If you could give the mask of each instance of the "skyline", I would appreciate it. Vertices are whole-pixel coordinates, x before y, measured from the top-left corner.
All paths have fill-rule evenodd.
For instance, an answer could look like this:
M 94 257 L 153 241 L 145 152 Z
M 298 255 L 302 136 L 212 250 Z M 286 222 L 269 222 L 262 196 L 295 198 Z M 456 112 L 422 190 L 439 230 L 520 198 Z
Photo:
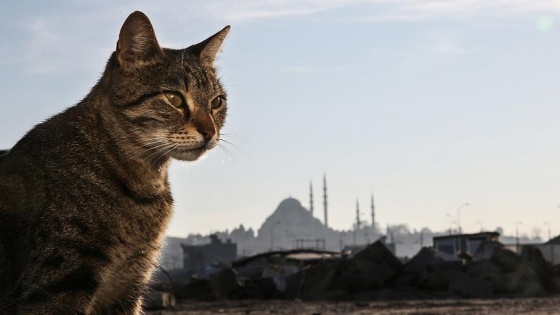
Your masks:
M 324 173 L 328 181 L 329 227 L 348 230 L 355 221 L 356 198 L 365 209 L 371 194 L 375 195 L 376 219 L 382 226 L 405 223 L 412 228 L 430 227 L 434 231 L 446 230 L 462 205 L 460 220 L 463 232 L 487 229 L 503 228 L 508 235 L 518 229 L 530 235 L 534 226 L 560 235 L 560 168 L 559 131 L 560 67 L 556 54 L 560 50 L 559 1 L 502 0 L 446 1 L 377 0 L 327 1 L 246 1 L 233 5 L 226 1 L 185 3 L 177 1 L 150 3 L 95 1 L 61 4 L 36 1 L 0 3 L 0 74 L 2 119 L 0 123 L 0 149 L 8 149 L 34 125 L 83 99 L 99 77 L 115 45 L 121 25 L 130 12 L 141 9 L 151 19 L 162 47 L 181 48 L 194 44 L 229 24 L 233 26 L 217 63 L 228 94 L 229 117 L 224 130 L 224 142 L 204 160 L 190 164 L 173 161 L 169 174 L 176 202 L 175 213 L 168 234 L 176 236 L 235 228 L 240 224 L 255 228 L 286 198 L 292 195 L 308 208 L 309 185 L 312 181 L 317 197 Z M 315 216 L 322 220 L 322 199 L 316 199 Z

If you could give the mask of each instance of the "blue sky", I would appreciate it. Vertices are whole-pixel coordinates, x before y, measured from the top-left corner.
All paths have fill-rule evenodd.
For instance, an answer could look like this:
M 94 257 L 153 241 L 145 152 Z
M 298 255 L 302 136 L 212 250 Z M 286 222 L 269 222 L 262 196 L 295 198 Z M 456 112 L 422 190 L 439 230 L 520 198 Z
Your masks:
M 356 199 L 360 200 L 366 219 L 370 194 L 374 192 L 379 225 L 405 223 L 414 228 L 447 229 L 457 221 L 457 209 L 468 201 L 469 205 L 461 210 L 460 223 L 466 233 L 501 226 L 508 233 L 514 233 L 517 220 L 520 230 L 530 235 L 535 228 L 545 230 L 549 221 L 553 234 L 560 233 L 560 106 L 560 59 L 560 2 L 541 0 L 439 0 L 261 1 L 163 1 L 153 2 L 69 1 L 65 3 L 32 0 L 0 3 L 0 147 L 9 148 L 32 126 L 82 99 L 98 78 L 115 46 L 122 21 L 134 10 L 143 10 L 151 19 L 161 45 L 180 49 L 202 40 L 228 24 L 233 26 L 217 65 L 228 90 L 229 114 L 225 139 L 231 142 L 196 164 L 174 162 L 170 171 L 177 208 L 168 233 L 176 236 L 234 228 L 241 223 L 256 229 L 284 198 L 292 196 L 308 206 L 309 182 L 313 181 L 317 206 L 321 197 L 322 175 L 327 174 L 329 192 L 329 224 L 338 229 L 348 229 L 353 225 Z M 317 217 L 323 219 L 321 207 L 316 206 Z

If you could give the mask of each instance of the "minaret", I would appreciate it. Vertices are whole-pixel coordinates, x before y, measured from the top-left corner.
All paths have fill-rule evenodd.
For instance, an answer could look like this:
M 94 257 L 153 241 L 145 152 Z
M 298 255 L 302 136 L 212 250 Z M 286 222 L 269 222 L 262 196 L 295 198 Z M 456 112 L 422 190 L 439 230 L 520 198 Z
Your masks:
M 359 207 L 359 202 L 357 199 L 356 204 L 356 227 L 359 232 L 360 229 L 361 222 L 360 218 Z
M 312 217 L 313 215 L 314 210 L 313 207 L 313 191 L 312 182 L 310 182 L 310 206 L 309 210 L 311 214 Z
M 324 198 L 323 202 L 324 208 L 324 224 L 327 228 L 328 226 L 328 219 L 327 200 L 327 188 L 326 175 L 324 175 L 324 186 L 323 190 L 324 194 Z
M 375 233 L 375 212 L 374 197 L 372 192 L 371 199 L 371 224 L 373 232 Z
M 357 236 L 358 232 L 360 229 L 360 222 L 359 207 L 359 203 L 357 199 L 356 204 L 356 223 L 354 231 L 354 244 L 356 247 L 357 243 Z

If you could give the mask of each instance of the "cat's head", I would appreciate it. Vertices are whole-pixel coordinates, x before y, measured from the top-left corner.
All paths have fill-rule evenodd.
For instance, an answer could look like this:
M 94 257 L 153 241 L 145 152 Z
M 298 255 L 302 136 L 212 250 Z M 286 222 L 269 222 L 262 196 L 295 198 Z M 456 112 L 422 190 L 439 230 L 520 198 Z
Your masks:
M 221 130 L 225 122 L 227 105 L 226 92 L 220 82 L 213 64 L 217 54 L 229 30 L 228 26 L 202 42 L 184 49 L 169 49 L 160 47 L 149 19 L 141 12 L 136 11 L 129 16 L 121 28 L 116 50 L 109 62 L 110 90 L 110 100 L 120 126 L 128 138 L 128 142 L 134 144 L 137 154 L 154 162 L 167 160 L 171 158 L 190 161 L 195 160 L 218 144 Z

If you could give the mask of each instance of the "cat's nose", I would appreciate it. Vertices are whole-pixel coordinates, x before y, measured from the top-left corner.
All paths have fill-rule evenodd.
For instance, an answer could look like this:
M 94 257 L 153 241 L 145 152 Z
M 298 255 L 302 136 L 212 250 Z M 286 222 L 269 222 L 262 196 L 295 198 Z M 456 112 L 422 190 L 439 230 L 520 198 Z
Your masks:
M 203 137 L 206 142 L 208 142 L 212 139 L 215 134 L 215 132 L 214 128 L 198 128 L 197 130 Z

